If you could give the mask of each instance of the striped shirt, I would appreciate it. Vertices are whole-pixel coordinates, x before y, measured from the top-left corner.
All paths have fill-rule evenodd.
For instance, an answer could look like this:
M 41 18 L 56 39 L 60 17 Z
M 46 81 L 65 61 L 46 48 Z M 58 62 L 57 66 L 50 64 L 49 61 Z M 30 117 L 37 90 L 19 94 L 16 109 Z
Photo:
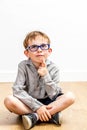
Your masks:
M 26 105 L 34 111 L 36 111 L 39 107 L 43 105 L 42 103 L 37 100 L 38 99 L 46 99 L 44 98 L 49 97 L 51 99 L 55 98 L 53 97 L 55 96 L 62 92 L 61 88 L 58 86 L 59 80 L 59 70 L 54 63 L 48 60 L 46 60 L 47 70 L 48 68 L 48 74 L 42 77 L 39 75 L 36 68 L 32 62 L 31 59 L 27 59 L 29 60 L 25 60 L 19 63 L 18 67 L 18 71 L 17 75 L 16 80 L 12 88 L 13 88 L 13 95 L 23 102 Z

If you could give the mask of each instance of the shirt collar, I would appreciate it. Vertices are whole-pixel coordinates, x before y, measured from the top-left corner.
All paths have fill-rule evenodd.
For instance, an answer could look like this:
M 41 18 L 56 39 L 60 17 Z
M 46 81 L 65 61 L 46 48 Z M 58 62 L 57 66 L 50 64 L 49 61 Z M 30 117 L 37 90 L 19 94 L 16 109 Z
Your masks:
M 31 59 L 29 58 L 26 62 L 26 64 L 33 66 L 34 66 Z M 51 64 L 50 60 L 46 59 L 46 65 L 47 65 Z

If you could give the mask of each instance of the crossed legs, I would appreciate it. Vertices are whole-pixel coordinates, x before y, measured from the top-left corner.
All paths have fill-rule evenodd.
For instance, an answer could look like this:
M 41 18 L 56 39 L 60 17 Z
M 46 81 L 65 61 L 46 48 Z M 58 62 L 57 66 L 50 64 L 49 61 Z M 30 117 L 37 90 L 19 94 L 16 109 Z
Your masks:
M 4 103 L 7 109 L 12 112 L 16 114 L 21 115 L 31 113 L 33 112 L 31 109 L 24 104 L 18 99 L 15 97 L 11 95 L 7 96 L 4 100 Z M 53 107 L 52 108 L 50 111 L 49 109 L 49 111 L 51 115 L 55 114 L 57 112 L 61 111 L 65 109 L 74 103 L 75 99 L 75 97 L 72 92 L 69 92 L 65 93 L 66 94 L 60 96 L 53 102 L 48 105 Z

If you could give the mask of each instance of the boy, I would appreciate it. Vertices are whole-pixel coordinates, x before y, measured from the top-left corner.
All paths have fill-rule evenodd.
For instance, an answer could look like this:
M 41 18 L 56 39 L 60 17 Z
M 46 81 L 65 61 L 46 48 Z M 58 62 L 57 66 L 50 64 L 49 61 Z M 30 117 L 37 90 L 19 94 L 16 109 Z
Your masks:
M 67 92 L 66 94 L 63 93 L 61 89 L 58 85 L 59 81 L 59 71 L 55 64 L 52 62 L 48 60 L 48 58 L 52 52 L 52 50 L 50 46 L 50 40 L 48 36 L 44 33 L 39 31 L 32 31 L 34 32 L 30 32 L 26 37 L 24 41 L 24 45 L 25 49 L 24 53 L 28 58 L 28 59 L 21 62 L 18 67 L 18 72 L 16 80 L 12 88 L 13 88 L 13 96 L 11 95 L 5 98 L 4 103 L 8 110 L 22 116 L 22 118 L 25 129 L 29 129 L 33 127 L 38 121 L 38 120 L 42 122 L 50 122 L 54 123 L 58 125 L 61 125 L 61 121 L 62 121 L 60 112 L 74 103 L 75 98 L 73 94 L 71 92 Z

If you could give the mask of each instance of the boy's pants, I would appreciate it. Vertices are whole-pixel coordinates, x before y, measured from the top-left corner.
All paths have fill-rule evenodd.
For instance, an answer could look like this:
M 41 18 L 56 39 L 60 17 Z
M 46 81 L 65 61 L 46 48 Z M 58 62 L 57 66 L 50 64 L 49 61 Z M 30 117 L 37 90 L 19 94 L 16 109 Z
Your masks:
M 55 98 L 51 99 L 48 97 L 44 99 L 36 99 L 45 105 L 47 105 L 56 100 L 56 98 L 64 94 L 62 93 L 60 93 L 57 95 L 53 97 Z

